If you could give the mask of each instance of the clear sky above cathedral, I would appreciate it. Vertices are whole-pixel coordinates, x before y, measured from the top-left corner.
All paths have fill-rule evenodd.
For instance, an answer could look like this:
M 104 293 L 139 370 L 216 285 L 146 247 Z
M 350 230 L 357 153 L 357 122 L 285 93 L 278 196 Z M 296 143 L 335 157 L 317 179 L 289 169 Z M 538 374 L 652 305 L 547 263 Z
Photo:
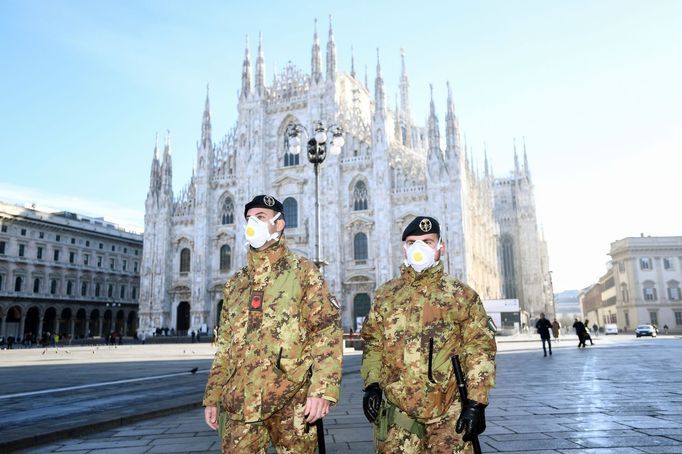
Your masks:
M 484 143 L 496 177 L 506 175 L 513 167 L 513 138 L 520 153 L 525 138 L 541 224 L 547 238 L 556 291 L 585 287 L 604 273 L 610 242 L 630 235 L 682 235 L 679 174 L 682 166 L 682 1 L 579 0 L 570 2 L 524 1 L 462 1 L 282 2 L 80 1 L 0 1 L 0 151 L 2 158 L 0 200 L 100 215 L 124 224 L 142 227 L 155 133 L 171 130 L 176 191 L 188 181 L 200 131 L 206 84 L 210 84 L 214 141 L 218 141 L 234 123 L 246 34 L 255 60 L 259 31 L 263 33 L 267 81 L 289 61 L 308 72 L 315 16 L 324 53 L 329 17 L 332 13 L 339 69 L 349 71 L 353 45 L 357 77 L 364 79 L 366 66 L 372 91 L 378 46 L 389 105 L 394 106 L 400 72 L 400 49 L 404 47 L 416 123 L 425 124 L 428 110 L 429 83 L 433 83 L 436 107 L 443 127 L 447 80 L 451 83 L 460 124 L 470 150 L 482 169 Z

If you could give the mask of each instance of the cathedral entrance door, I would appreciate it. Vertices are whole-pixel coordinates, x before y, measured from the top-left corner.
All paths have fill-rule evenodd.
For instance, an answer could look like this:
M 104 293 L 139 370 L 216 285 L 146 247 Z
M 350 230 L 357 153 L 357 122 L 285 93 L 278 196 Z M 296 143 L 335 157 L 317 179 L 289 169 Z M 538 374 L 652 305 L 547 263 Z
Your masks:
M 176 318 L 177 322 L 176 331 L 178 336 L 186 336 L 190 327 L 190 304 L 185 301 L 179 303 L 177 310 Z

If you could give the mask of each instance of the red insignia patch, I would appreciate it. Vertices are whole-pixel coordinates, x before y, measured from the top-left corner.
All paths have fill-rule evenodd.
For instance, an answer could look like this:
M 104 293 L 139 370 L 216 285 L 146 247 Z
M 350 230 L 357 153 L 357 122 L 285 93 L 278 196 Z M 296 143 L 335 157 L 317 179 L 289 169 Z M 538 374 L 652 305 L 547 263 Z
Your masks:
M 255 291 L 257 292 L 252 292 L 250 300 L 250 309 L 258 311 L 262 310 L 263 295 L 263 291 Z

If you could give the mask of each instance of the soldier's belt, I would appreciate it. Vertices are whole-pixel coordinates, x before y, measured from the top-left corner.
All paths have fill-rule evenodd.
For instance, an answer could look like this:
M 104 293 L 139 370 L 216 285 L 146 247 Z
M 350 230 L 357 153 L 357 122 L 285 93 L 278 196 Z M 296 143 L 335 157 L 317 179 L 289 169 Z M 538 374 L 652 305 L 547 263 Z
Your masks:
M 426 430 L 424 424 L 412 418 L 396 406 L 385 400 L 381 404 L 379 415 L 375 423 L 377 426 L 377 439 L 384 442 L 387 438 L 389 428 L 392 424 L 405 430 L 421 439 L 425 436 Z

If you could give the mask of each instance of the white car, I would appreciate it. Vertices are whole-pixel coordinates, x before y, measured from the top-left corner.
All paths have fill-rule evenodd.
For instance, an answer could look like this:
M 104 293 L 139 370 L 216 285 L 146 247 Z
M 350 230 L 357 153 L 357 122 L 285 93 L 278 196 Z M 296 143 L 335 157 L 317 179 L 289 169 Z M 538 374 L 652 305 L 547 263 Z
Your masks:
M 613 334 L 617 335 L 619 332 L 618 328 L 616 324 L 605 324 L 604 328 L 604 332 L 606 335 Z
M 651 325 L 638 325 L 636 329 L 635 330 L 636 337 L 647 336 L 655 337 L 657 336 L 657 332 L 655 328 Z

